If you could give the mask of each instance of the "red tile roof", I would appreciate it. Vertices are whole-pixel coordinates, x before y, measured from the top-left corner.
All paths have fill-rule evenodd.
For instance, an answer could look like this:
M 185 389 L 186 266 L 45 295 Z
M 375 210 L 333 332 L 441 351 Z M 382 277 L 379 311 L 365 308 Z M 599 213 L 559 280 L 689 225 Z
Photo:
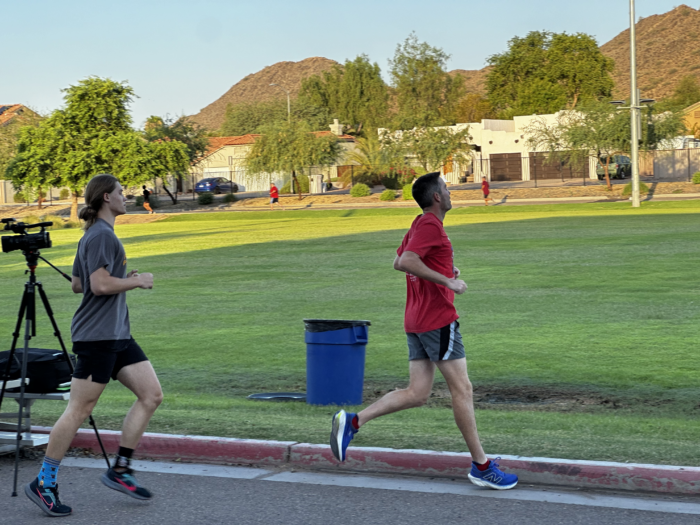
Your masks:
M 21 114 L 26 108 L 21 104 L 11 104 L 7 105 L 0 105 L 0 126 L 6 125 L 15 117 Z

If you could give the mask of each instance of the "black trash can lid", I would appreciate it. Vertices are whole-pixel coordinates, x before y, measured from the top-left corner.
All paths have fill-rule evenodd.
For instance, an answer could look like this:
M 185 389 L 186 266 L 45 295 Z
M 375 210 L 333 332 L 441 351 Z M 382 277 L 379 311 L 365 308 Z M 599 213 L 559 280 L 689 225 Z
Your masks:
M 304 319 L 305 328 L 307 332 L 315 333 L 339 330 L 349 328 L 356 326 L 370 326 L 372 322 L 365 320 L 343 320 L 321 319 Z

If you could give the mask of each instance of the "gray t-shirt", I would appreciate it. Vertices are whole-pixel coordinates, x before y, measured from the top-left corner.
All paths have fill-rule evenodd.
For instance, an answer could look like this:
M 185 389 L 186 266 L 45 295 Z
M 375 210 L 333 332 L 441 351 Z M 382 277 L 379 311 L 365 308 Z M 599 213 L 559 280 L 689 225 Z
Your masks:
M 128 309 L 126 303 L 126 293 L 96 296 L 91 292 L 90 277 L 97 269 L 105 268 L 112 277 L 125 278 L 127 273 L 127 261 L 124 248 L 111 227 L 106 221 L 99 219 L 85 233 L 79 242 L 76 256 L 73 267 L 72 275 L 80 278 L 83 291 L 82 301 L 73 318 L 71 328 L 73 342 L 117 340 L 129 340 L 131 336 Z

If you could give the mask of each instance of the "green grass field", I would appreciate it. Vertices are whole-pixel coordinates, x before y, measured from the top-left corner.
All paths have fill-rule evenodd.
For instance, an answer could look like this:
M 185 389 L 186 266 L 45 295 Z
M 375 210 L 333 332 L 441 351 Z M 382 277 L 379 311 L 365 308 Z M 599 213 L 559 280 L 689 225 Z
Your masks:
M 648 203 L 634 211 L 628 203 L 457 209 L 444 221 L 469 292 L 456 298 L 471 376 L 477 393 L 477 421 L 487 453 L 655 463 L 700 465 L 700 389 L 699 320 L 700 202 Z M 366 371 L 366 401 L 407 383 L 407 353 L 402 326 L 405 292 L 404 275 L 391 269 L 396 248 L 418 210 L 360 210 L 356 211 L 221 213 L 175 216 L 155 223 L 119 226 L 117 232 L 126 247 L 130 267 L 155 273 L 155 289 L 128 292 L 132 331 L 153 362 L 163 385 L 165 400 L 148 429 L 154 431 L 327 443 L 333 408 L 248 401 L 245 396 L 257 391 L 305 390 L 305 350 L 302 317 L 371 319 Z M 438 377 L 429 405 L 372 421 L 356 436 L 355 445 L 463 451 L 467 450 L 454 423 L 444 382 Z M 0 331 L 8 349 L 24 280 L 24 257 L 15 252 L 0 255 Z M 66 339 L 79 299 L 57 273 L 42 264 L 39 272 Z M 118 384 L 111 384 L 93 414 L 101 428 L 118 428 L 132 395 Z M 69 270 L 81 231 L 51 231 L 55 247 L 42 253 L 54 263 Z M 61 402 L 38 402 L 34 410 L 37 424 L 51 425 L 64 408 Z M 55 347 L 48 322 L 40 313 L 40 335 L 33 345 Z

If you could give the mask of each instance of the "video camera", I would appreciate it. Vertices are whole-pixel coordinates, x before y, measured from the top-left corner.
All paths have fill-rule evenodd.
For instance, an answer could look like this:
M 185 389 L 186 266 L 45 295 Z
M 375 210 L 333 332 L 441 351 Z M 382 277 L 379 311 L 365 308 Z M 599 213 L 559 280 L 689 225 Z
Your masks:
M 1 236 L 2 251 L 6 253 L 17 250 L 21 250 L 24 252 L 33 252 L 45 248 L 50 248 L 52 245 L 49 234 L 45 228 L 53 225 L 53 222 L 43 222 L 35 224 L 26 224 L 22 222 L 17 222 L 12 218 L 7 218 L 0 221 L 4 226 L 3 231 L 10 231 L 18 235 L 6 236 Z M 41 231 L 37 233 L 28 233 L 26 229 L 37 228 L 40 227 Z

